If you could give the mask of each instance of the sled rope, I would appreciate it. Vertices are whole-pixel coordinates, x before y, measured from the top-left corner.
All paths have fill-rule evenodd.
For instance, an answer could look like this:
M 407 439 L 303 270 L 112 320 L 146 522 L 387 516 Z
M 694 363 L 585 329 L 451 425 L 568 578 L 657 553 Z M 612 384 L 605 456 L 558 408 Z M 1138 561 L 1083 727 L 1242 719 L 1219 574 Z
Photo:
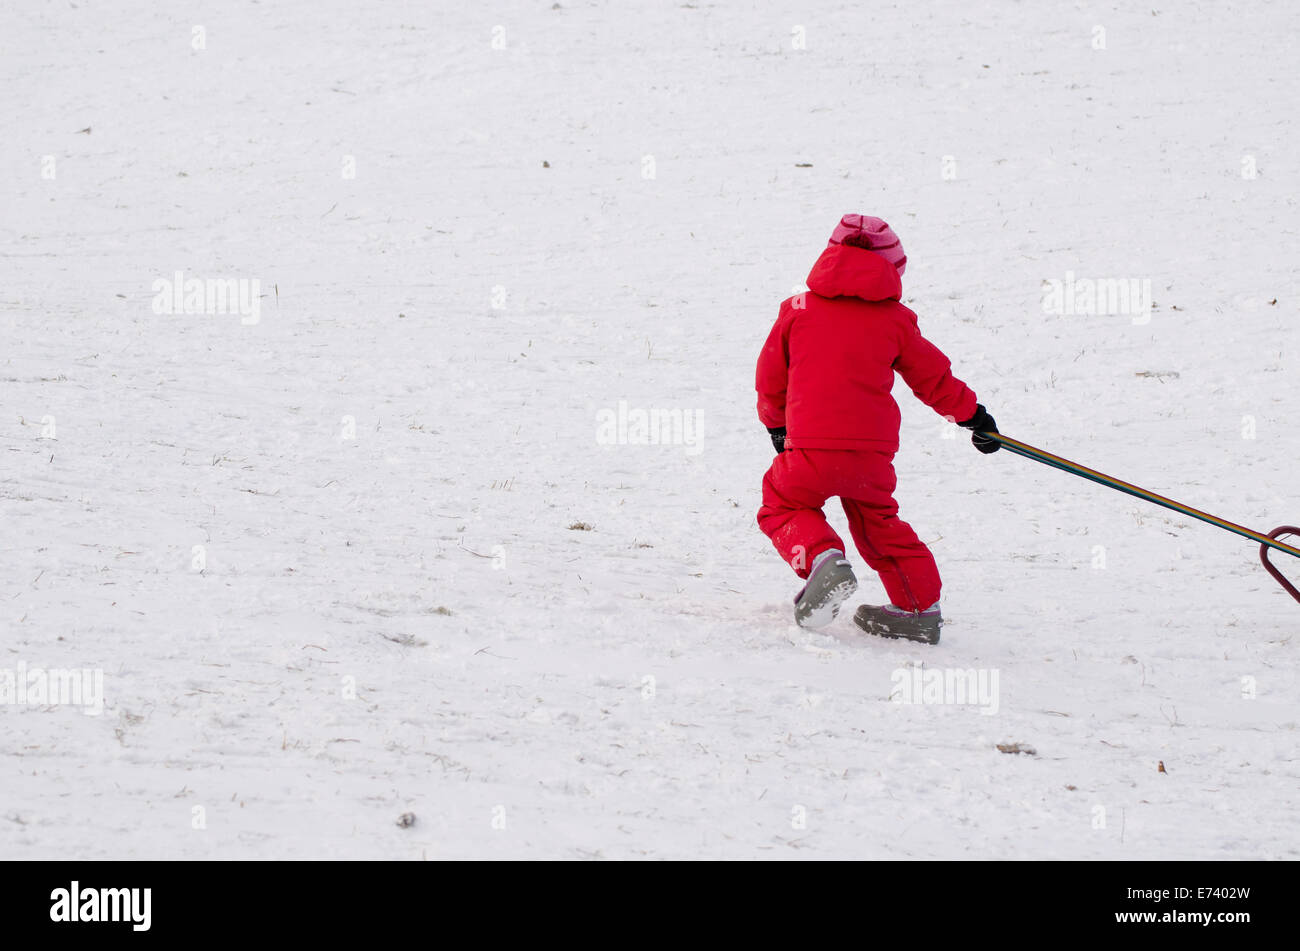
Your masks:
M 997 440 L 1004 448 L 1014 453 L 1177 512 L 1229 531 L 1257 542 L 1261 545 L 1300 558 L 1300 548 L 1282 542 L 1272 535 L 1261 533 L 1097 471 L 996 432 L 982 432 L 981 435 Z M 1274 534 L 1282 533 L 1280 529 L 1275 529 Z

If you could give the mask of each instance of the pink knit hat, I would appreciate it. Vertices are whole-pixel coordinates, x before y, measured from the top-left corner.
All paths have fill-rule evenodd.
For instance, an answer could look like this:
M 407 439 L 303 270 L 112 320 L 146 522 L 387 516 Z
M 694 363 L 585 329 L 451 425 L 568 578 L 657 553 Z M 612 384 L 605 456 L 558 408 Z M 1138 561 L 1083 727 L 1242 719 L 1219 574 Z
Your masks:
M 857 214 L 845 214 L 836 227 L 829 241 L 830 246 L 845 244 L 870 250 L 882 255 L 896 267 L 900 275 L 905 272 L 907 259 L 897 236 L 887 223 L 879 218 Z

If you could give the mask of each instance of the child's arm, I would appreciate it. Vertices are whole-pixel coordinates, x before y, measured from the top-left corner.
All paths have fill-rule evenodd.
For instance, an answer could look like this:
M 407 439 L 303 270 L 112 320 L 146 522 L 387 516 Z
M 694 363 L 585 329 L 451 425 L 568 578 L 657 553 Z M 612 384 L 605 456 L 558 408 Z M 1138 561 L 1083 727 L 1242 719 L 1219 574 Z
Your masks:
M 790 322 L 784 311 L 773 326 L 758 359 L 756 374 L 757 407 L 760 420 L 769 430 L 782 428 L 786 425 L 785 414 L 789 355 L 788 351 Z
M 977 399 L 973 391 L 951 373 L 951 362 L 937 347 L 922 336 L 914 322 L 906 321 L 899 355 L 893 367 L 898 371 L 917 398 L 943 416 L 957 422 L 965 422 L 975 415 L 977 410 Z

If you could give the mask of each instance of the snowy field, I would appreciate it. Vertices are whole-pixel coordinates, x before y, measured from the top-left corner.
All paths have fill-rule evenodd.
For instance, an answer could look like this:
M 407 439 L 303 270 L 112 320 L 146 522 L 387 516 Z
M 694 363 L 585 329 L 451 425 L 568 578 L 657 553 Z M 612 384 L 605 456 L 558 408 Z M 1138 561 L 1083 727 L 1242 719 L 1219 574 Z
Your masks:
M 9 696 L 0 710 L 0 852 L 10 858 L 1300 858 L 1300 682 L 1295 669 L 1300 609 L 1259 567 L 1253 543 L 1003 452 L 985 458 L 899 385 L 901 511 L 934 550 L 945 579 L 943 642 L 935 649 L 858 638 L 848 615 L 820 635 L 793 626 L 789 601 L 800 586 L 753 521 L 772 448 L 754 413 L 753 364 L 781 299 L 797 288 L 843 212 L 884 216 L 908 249 L 904 298 L 1008 434 L 1260 530 L 1298 520 L 1296 400 L 1300 6 L 1275 3 L 697 3 L 59 2 L 6 3 L 0 17 L 3 231 L 0 318 L 0 671 L 102 671 L 102 709 Z M 997 704 L 902 703 L 889 699 L 918 666 L 997 674 Z M 1150 281 L 1151 310 L 1049 306 L 1044 281 Z M 173 276 L 242 282 L 244 312 L 166 313 Z M 681 411 L 680 440 L 652 446 L 601 426 L 622 413 Z M 863 602 L 884 599 L 876 578 L 855 554 Z

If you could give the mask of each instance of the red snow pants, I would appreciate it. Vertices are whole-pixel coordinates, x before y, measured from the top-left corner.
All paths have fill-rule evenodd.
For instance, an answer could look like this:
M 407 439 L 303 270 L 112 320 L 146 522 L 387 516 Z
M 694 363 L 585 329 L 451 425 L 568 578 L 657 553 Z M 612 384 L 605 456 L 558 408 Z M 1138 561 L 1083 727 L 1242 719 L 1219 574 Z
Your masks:
M 757 515 L 758 525 L 801 578 L 807 578 L 815 556 L 831 548 L 846 551 L 845 544 L 829 524 L 821 508 L 829 497 L 839 496 L 858 551 L 880 578 L 893 605 L 914 611 L 924 610 L 940 599 L 941 581 L 933 555 L 908 524 L 898 518 L 898 507 L 892 495 L 897 485 L 890 452 L 863 450 L 791 449 L 778 454 L 763 480 L 762 505 Z

